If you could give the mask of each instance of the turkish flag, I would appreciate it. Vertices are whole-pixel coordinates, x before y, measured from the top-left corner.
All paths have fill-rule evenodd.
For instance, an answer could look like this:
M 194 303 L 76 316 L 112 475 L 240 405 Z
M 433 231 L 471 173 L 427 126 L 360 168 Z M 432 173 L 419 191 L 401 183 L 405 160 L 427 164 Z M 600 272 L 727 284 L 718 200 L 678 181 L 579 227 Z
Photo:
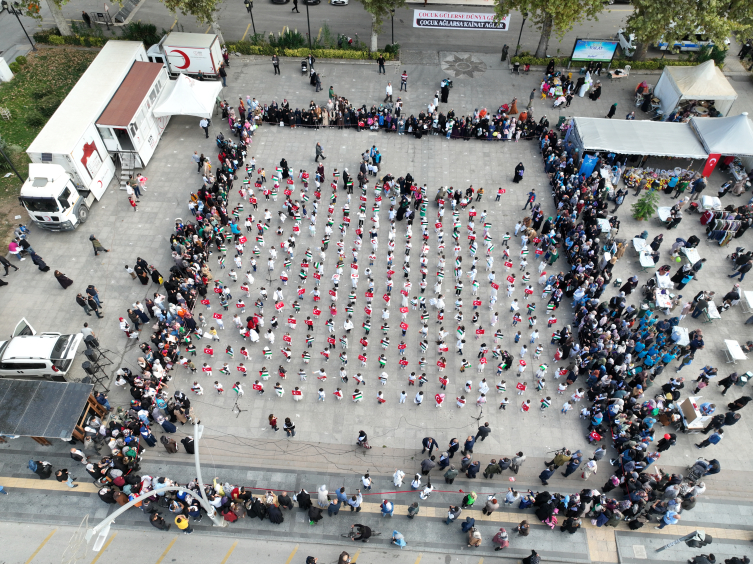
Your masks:
M 247 242 L 247 238 L 245 236 L 241 236 L 239 237 L 239 241 L 241 244 L 245 244 Z
M 332 290 L 329 290 L 329 295 L 334 297 L 335 295 L 336 297 L 336 291 L 334 289 L 330 289 Z
M 499 289 L 499 285 L 493 282 L 491 283 L 492 289 L 493 287 L 496 291 L 497 290 Z
M 372 313 L 372 309 L 370 307 L 366 306 L 364 309 L 365 312 L 369 317 Z
M 292 390 L 292 395 L 295 396 L 300 396 L 302 395 L 302 391 L 300 390 Z
M 504 266 L 508 267 L 506 268 L 511 268 L 513 265 L 513 263 L 509 262 L 504 262 Z
M 440 368 L 445 368 L 446 366 L 446 364 L 445 363 L 441 361 L 437 361 L 437 366 Z
M 521 382 L 520 382 L 516 384 L 516 389 L 523 391 L 525 391 L 526 387 L 526 384 Z
M 480 360 L 481 365 L 482 364 L 486 364 L 487 363 L 487 359 L 484 357 L 483 356 Z
M 202 367 L 202 371 L 207 372 L 211 372 L 211 367 Z
M 399 365 L 402 366 L 407 366 L 408 364 L 408 360 L 404 359 L 402 359 L 399 361 Z
M 400 328 L 403 330 L 407 330 L 408 328 L 408 324 L 404 322 L 401 322 L 400 324 Z
M 245 373 L 247 368 L 239 366 L 237 367 L 237 371 Z
M 389 294 L 384 294 L 383 297 L 384 301 L 388 303 L 389 303 L 390 299 L 391 299 Z
M 510 283 L 514 283 L 515 281 L 515 279 L 511 276 L 509 276 L 505 279 Z
M 359 361 L 364 362 L 366 362 L 366 357 L 363 355 L 358 355 L 358 357 Z
M 214 313 L 213 316 L 213 318 L 218 319 L 222 319 L 222 314 L 218 313 Z
M 474 300 L 472 303 L 473 305 L 477 307 L 482 305 L 482 302 L 479 300 Z
M 520 366 L 526 366 L 526 361 L 522 359 L 520 360 L 519 361 Z
M 218 294 L 222 292 L 221 288 L 215 287 L 213 292 Z
M 283 337 L 283 341 L 288 342 L 286 343 L 291 343 L 292 341 L 291 337 L 288 335 L 284 335 Z
M 485 329 L 481 328 L 480 328 L 475 331 L 475 332 L 477 335 L 481 335 L 485 334 Z
M 210 303 L 210 301 L 206 299 L 202 299 L 204 300 L 201 300 L 201 304 L 204 305 L 209 305 Z
M 210 347 L 206 347 L 203 352 L 207 354 L 212 355 L 213 353 L 213 349 Z
M 708 178 L 714 170 L 720 159 L 722 154 L 709 154 L 702 173 L 702 177 Z
M 313 310 L 313 314 L 317 316 L 319 316 L 321 314 L 321 310 L 320 309 L 315 307 Z
M 402 313 L 406 313 L 408 312 L 408 308 L 406 307 L 401 307 L 399 311 Z

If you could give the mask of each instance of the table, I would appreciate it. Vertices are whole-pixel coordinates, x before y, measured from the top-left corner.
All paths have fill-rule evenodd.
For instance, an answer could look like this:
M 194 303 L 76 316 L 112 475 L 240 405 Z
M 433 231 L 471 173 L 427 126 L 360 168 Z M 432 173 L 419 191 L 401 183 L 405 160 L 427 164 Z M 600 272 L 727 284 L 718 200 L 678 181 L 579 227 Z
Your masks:
M 727 363 L 731 363 L 736 364 L 736 360 L 746 360 L 747 357 L 739 345 L 738 341 L 724 339 L 725 349 L 722 349 L 725 354 L 728 358 Z
M 753 291 L 744 291 L 743 294 L 741 303 L 743 311 L 746 313 L 750 313 L 753 312 Z
M 650 254 L 645 252 L 641 252 L 639 258 L 642 270 L 643 271 L 656 267 L 656 265 L 653 258 Z
M 684 247 L 680 249 L 680 250 L 683 255 L 687 258 L 690 264 L 694 264 L 700 260 L 700 256 L 696 248 L 692 248 Z
M 669 275 L 661 275 L 657 272 L 655 276 L 658 288 L 663 289 L 674 289 L 674 284 L 671 280 Z
M 713 301 L 709 301 L 705 315 L 706 319 L 706 323 L 710 323 L 717 319 L 722 319 L 715 304 Z
M 671 307 L 671 299 L 668 294 L 664 294 L 657 290 L 655 293 L 655 302 L 658 309 L 665 309 Z
M 597 224 L 600 226 L 601 232 L 605 233 L 609 233 L 611 229 L 611 225 L 609 224 L 608 220 L 604 219 L 597 219 Z
M 657 214 L 659 218 L 662 222 L 666 222 L 669 217 L 670 217 L 671 211 L 671 207 L 659 207 L 657 210 Z
M 637 255 L 648 248 L 650 246 L 645 239 L 639 237 L 632 240 L 633 244 L 633 248 L 636 254 Z

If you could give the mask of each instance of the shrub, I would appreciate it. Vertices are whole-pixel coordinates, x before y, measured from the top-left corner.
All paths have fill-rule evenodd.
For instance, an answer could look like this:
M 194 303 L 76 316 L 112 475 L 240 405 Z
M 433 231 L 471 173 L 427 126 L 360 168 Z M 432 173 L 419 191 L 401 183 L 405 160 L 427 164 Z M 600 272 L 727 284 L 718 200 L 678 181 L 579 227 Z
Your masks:
M 54 90 L 52 86 L 48 84 L 44 84 L 37 87 L 31 91 L 32 98 L 36 100 L 41 99 L 52 93 Z
M 286 48 L 293 49 L 302 48 L 307 44 L 307 40 L 302 34 L 297 31 L 288 30 L 276 37 L 270 32 L 268 43 L 273 47 L 285 49 Z
M 20 67 L 21 68 L 19 64 L 15 62 L 13 62 L 8 65 L 11 71 L 15 74 L 16 74 L 20 71 Z
M 164 29 L 162 35 L 158 33 L 155 25 L 150 23 L 143 23 L 139 21 L 132 22 L 122 27 L 122 39 L 133 41 L 141 41 L 145 44 L 147 49 L 151 46 L 158 43 L 163 35 L 165 35 Z
M 27 58 L 24 56 L 17 56 L 14 62 L 18 63 L 21 66 L 27 64 Z
M 47 122 L 47 118 L 43 116 L 40 112 L 34 110 L 27 115 L 26 120 L 27 125 L 34 128 L 41 127 Z
M 380 52 L 369 53 L 367 49 L 359 51 L 342 49 L 319 49 L 315 48 L 310 50 L 306 47 L 294 49 L 286 48 L 281 49 L 273 47 L 269 44 L 259 45 L 253 45 L 247 41 L 241 41 L 233 43 L 227 43 L 226 46 L 230 52 L 236 52 L 243 55 L 269 55 L 276 54 L 287 57 L 304 58 L 311 52 L 315 58 L 320 59 L 324 58 L 356 60 L 369 59 L 374 59 L 379 56 Z M 385 51 L 383 54 L 386 60 L 393 60 L 397 57 Z
M 632 211 L 634 219 L 641 220 L 648 220 L 653 216 L 657 209 L 660 198 L 658 192 L 652 189 L 651 190 L 645 191 L 638 201 L 632 205 Z
M 39 101 L 36 105 L 38 109 L 39 113 L 48 118 L 52 116 L 60 105 L 61 101 L 59 97 L 53 94 L 51 94 L 39 100 Z
M 34 41 L 38 43 L 50 43 L 49 38 L 52 35 L 58 35 L 59 37 L 60 33 L 57 27 L 49 29 L 40 31 L 33 34 Z

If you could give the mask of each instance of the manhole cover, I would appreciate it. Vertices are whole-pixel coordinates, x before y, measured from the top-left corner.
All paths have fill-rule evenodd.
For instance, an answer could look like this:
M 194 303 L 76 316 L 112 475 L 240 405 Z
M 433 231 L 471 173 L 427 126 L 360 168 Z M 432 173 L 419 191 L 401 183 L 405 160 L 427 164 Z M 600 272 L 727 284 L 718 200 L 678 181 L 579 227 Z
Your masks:
M 646 549 L 644 545 L 633 545 L 634 557 L 636 558 L 643 559 L 647 559 L 647 554 Z

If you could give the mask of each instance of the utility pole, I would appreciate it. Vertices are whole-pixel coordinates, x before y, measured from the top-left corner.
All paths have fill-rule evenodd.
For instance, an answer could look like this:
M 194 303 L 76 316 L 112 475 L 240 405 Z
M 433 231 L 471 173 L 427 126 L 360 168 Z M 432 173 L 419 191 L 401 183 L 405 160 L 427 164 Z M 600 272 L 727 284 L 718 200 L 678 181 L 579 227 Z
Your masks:
M 391 17 L 391 36 L 392 34 L 391 40 L 391 44 L 394 45 L 394 17 L 395 11 L 394 9 L 390 9 Z

